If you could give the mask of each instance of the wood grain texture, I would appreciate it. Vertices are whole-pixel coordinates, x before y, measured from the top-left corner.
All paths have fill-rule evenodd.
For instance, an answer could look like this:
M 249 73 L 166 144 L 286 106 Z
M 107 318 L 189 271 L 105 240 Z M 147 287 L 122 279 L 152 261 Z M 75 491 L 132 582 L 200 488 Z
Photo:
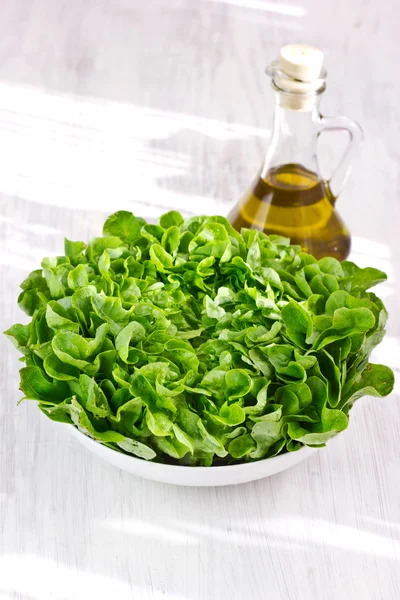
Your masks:
M 362 122 L 368 136 L 354 176 L 340 199 L 340 209 L 354 236 L 354 259 L 386 269 L 390 281 L 380 288 L 391 314 L 386 340 L 375 356 L 399 372 L 400 328 L 399 305 L 400 254 L 399 123 L 398 32 L 399 4 L 394 1 L 228 0 L 2 0 L 0 15 L 0 329 L 23 319 L 16 305 L 19 282 L 47 255 L 62 253 L 63 236 L 82 240 L 99 233 L 105 214 L 126 206 L 150 219 L 172 206 L 188 214 L 227 212 L 255 175 L 266 146 L 272 111 L 271 95 L 262 70 L 283 43 L 303 40 L 323 47 L 330 79 L 323 103 L 324 114 L 347 114 Z M 144 600 L 396 600 L 400 597 L 400 492 L 399 391 L 384 400 L 364 399 L 353 411 L 350 428 L 307 462 L 283 474 L 251 484 L 221 489 L 177 488 L 136 479 L 92 457 L 60 428 L 43 417 L 32 402 L 18 406 L 18 356 L 1 336 L 0 471 L 0 598 L 26 600 L 84 600 L 110 598 Z

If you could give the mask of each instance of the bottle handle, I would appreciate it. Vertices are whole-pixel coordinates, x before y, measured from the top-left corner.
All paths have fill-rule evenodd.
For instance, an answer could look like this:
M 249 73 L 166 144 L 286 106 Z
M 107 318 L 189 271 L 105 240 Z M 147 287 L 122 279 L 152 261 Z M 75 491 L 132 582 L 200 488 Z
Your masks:
M 332 201 L 334 202 L 342 190 L 346 182 L 351 170 L 353 160 L 359 149 L 364 137 L 363 131 L 359 124 L 351 119 L 343 116 L 333 117 L 325 117 L 320 115 L 318 122 L 317 139 L 324 131 L 347 131 L 349 135 L 349 140 L 341 158 L 339 163 L 328 181 L 329 187 L 332 197 Z

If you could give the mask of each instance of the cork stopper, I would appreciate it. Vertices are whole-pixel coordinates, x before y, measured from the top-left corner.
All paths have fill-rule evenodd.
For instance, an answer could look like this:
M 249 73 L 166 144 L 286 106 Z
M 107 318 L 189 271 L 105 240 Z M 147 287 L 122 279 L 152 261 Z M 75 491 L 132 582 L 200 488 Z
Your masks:
M 281 70 L 291 77 L 302 82 L 315 82 L 319 78 L 322 69 L 324 56 L 321 50 L 313 46 L 301 44 L 293 44 L 282 47 L 280 53 L 280 57 L 279 61 Z
M 279 60 L 270 67 L 268 71 L 273 77 L 274 83 L 278 89 L 287 93 L 281 95 L 280 102 L 281 105 L 292 110 L 307 111 L 312 109 L 315 103 L 316 93 L 323 89 L 325 80 L 326 73 L 323 69 L 323 52 L 319 49 L 310 45 L 300 44 L 290 44 L 281 48 Z

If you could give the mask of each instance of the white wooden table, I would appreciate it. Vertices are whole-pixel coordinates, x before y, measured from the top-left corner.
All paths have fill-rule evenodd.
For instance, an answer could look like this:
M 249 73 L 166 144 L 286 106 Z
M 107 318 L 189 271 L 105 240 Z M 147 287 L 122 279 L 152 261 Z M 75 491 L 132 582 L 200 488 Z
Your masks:
M 253 178 L 266 147 L 273 101 L 263 69 L 284 42 L 307 41 L 323 47 L 330 80 L 322 107 L 326 114 L 346 113 L 363 123 L 367 139 L 355 173 L 340 201 L 340 209 L 354 235 L 354 260 L 387 270 L 390 281 L 379 289 L 391 313 L 387 337 L 375 357 L 400 372 L 399 260 L 400 256 L 399 121 L 399 4 L 389 0 L 326 0 L 146 0 L 2 0 L 0 14 L 0 317 L 2 330 L 23 319 L 16 303 L 19 282 L 46 256 L 62 253 L 63 236 L 82 240 L 99 233 L 105 214 L 124 207 L 151 219 L 172 206 L 187 214 L 227 212 Z M 353 411 L 350 428 L 307 462 L 283 474 L 251 484 L 221 489 L 177 488 L 137 479 L 101 462 L 82 448 L 60 427 L 45 419 L 32 402 L 18 406 L 18 352 L 1 336 L 0 465 L 0 599 L 67 600 L 115 599 L 122 600 L 398 600 L 400 596 L 400 416 L 398 388 L 388 399 L 363 399 Z

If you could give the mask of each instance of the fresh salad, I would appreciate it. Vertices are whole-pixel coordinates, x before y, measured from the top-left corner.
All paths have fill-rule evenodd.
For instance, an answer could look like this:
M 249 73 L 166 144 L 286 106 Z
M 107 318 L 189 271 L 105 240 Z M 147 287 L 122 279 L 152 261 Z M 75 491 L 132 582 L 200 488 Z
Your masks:
M 339 262 L 333 258 L 315 259 L 285 238 L 243 228 L 238 234 L 224 217 L 193 217 L 186 220 L 175 210 L 162 215 L 157 224 L 150 224 L 129 212 L 120 210 L 105 220 L 103 235 L 88 242 L 65 240 L 64 255 L 42 260 L 41 269 L 33 271 L 22 284 L 18 304 L 31 318 L 29 324 L 15 324 L 6 333 L 23 355 L 20 387 L 26 399 L 37 401 L 40 410 L 52 420 L 71 424 L 85 434 L 112 449 L 147 460 L 184 465 L 210 466 L 258 460 L 298 450 L 303 446 L 321 446 L 348 426 L 349 414 L 354 402 L 363 395 L 382 397 L 393 389 L 393 372 L 386 366 L 367 362 L 372 349 L 383 340 L 387 315 L 383 302 L 368 289 L 386 279 L 385 273 L 373 268 L 360 268 L 350 261 Z

